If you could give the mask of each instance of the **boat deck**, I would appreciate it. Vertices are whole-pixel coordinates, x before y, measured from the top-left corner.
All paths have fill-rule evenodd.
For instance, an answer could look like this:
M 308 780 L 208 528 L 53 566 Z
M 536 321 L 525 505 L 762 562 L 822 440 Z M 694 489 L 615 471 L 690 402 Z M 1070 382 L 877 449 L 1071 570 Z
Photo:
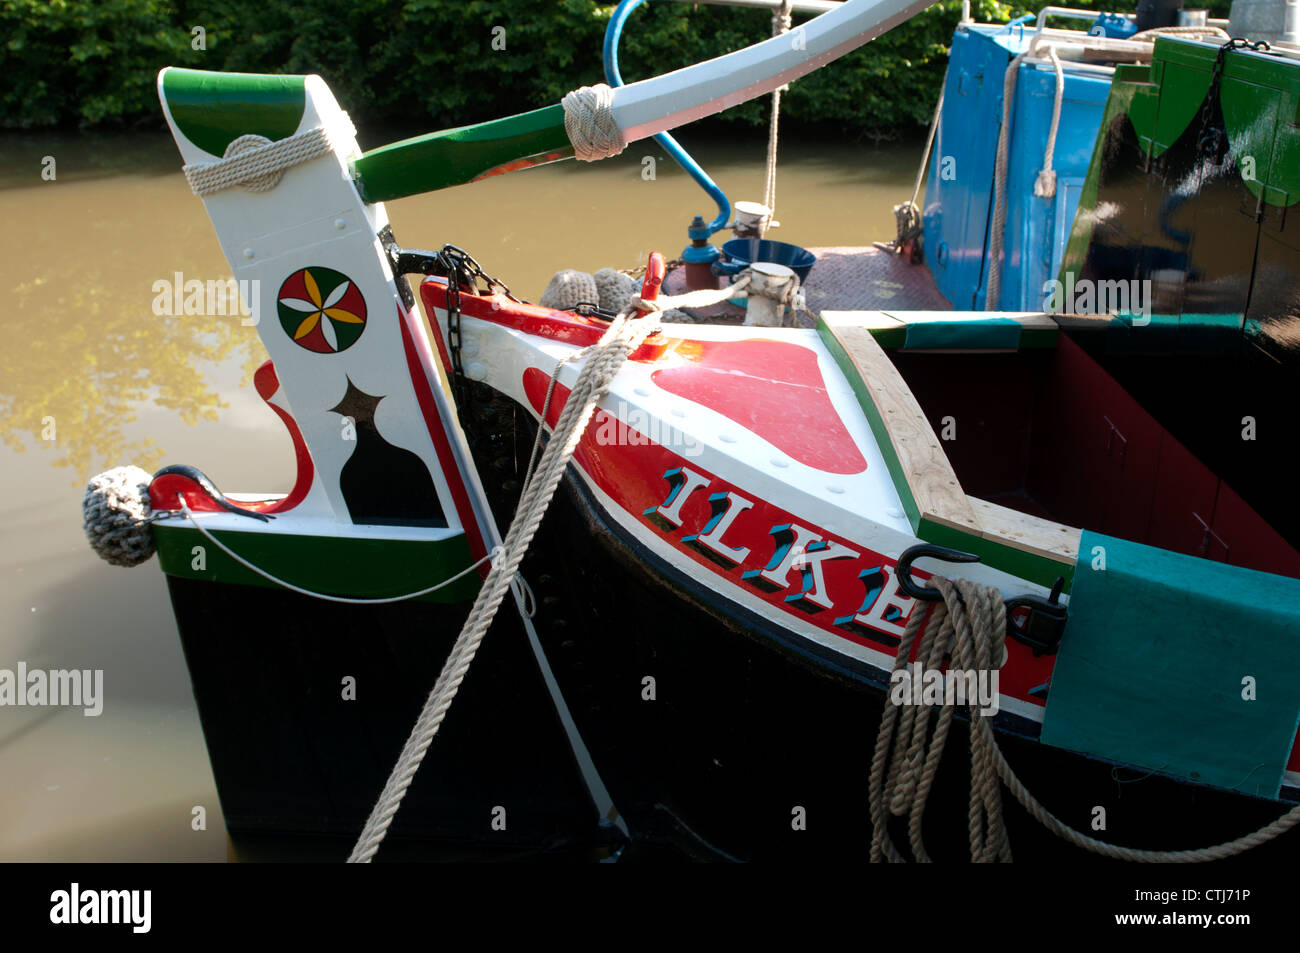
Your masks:
M 952 304 L 939 292 L 929 271 L 924 265 L 912 265 L 904 257 L 876 247 L 833 246 L 809 248 L 818 257 L 804 286 L 807 309 L 816 316 L 824 310 L 847 311 L 952 311 Z M 714 307 L 688 310 L 698 317 L 725 323 L 741 323 L 745 310 L 728 302 Z M 684 269 L 675 269 L 668 274 L 664 285 L 665 293 L 675 295 L 686 291 Z

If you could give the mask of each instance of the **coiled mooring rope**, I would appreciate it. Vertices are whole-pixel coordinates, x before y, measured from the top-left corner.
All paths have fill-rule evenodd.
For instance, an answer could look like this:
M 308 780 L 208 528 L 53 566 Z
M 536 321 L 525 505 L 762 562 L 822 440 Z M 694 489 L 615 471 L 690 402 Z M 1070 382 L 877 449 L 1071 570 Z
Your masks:
M 1178 851 L 1143 850 L 1106 843 L 1071 828 L 1046 809 L 1027 789 L 1004 758 L 989 720 L 973 704 L 970 711 L 971 775 L 969 830 L 972 861 L 1010 861 L 1011 852 L 1002 818 L 999 779 L 1033 818 L 1057 836 L 1080 848 L 1112 859 L 1145 863 L 1194 863 L 1227 859 L 1268 842 L 1300 823 L 1300 805 L 1259 830 L 1216 846 Z M 896 706 L 887 698 L 873 756 L 869 787 L 869 803 L 873 827 L 872 862 L 905 860 L 885 830 L 889 814 L 907 817 L 910 846 L 916 861 L 929 861 L 922 837 L 922 816 L 950 727 L 955 704 L 942 706 L 933 733 L 929 735 L 932 710 L 926 706 Z M 998 669 L 1005 660 L 1006 608 L 998 589 L 963 580 L 951 581 L 935 575 L 929 582 L 944 596 L 932 609 L 915 657 L 927 669 L 936 669 L 947 653 L 953 669 Z M 894 671 L 906 666 L 927 613 L 916 611 L 910 619 L 898 649 Z
M 922 838 L 922 817 L 951 725 L 955 704 L 944 704 L 927 745 L 933 709 L 922 705 L 897 706 L 887 699 L 874 751 L 869 786 L 869 802 L 873 827 L 871 860 L 900 862 L 904 859 L 886 833 L 887 813 L 908 818 L 909 841 L 915 860 L 929 862 Z M 925 669 L 937 669 L 945 656 L 950 655 L 953 669 L 989 671 L 1001 666 L 1005 648 L 1005 606 L 999 590 L 963 580 L 951 581 L 936 576 L 930 581 L 945 597 L 931 612 L 915 656 Z M 969 826 L 972 861 L 1011 860 L 1010 847 L 1002 820 L 1000 792 L 992 751 L 997 741 L 977 729 L 984 718 L 977 705 L 971 705 L 971 780 Z M 898 647 L 894 671 L 906 667 L 926 612 L 915 611 Z

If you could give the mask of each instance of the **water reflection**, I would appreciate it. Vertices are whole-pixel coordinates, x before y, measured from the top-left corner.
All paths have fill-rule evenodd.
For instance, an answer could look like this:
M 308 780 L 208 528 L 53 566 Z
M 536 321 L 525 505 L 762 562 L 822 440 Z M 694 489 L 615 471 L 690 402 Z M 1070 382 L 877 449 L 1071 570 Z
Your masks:
M 143 406 L 161 407 L 183 426 L 214 419 L 226 405 L 207 378 L 213 366 L 235 360 L 250 374 L 262 352 L 254 330 L 227 316 L 158 316 L 153 312 L 153 283 L 179 270 L 193 277 L 217 279 L 229 273 L 213 238 L 198 234 L 205 217 L 179 176 L 175 149 L 165 136 L 79 141 L 70 137 L 5 142 L 0 215 L 9 226 L 1 237 L 9 346 L 0 349 L 0 436 L 13 451 L 49 453 L 48 465 L 69 473 L 68 481 L 79 484 L 102 468 L 128 462 L 152 469 L 165 454 L 156 437 L 133 428 Z M 57 159 L 53 181 L 40 176 L 43 156 Z
M 145 285 L 121 293 L 102 269 L 56 264 L 41 275 L 9 287 L 7 324 L 14 341 L 28 342 L 28 346 L 0 349 L 0 435 L 9 446 L 20 452 L 39 442 L 50 446 L 51 466 L 68 470 L 78 484 L 105 467 L 130 461 L 148 470 L 157 468 L 164 452 L 153 437 L 128 435 L 141 405 L 151 402 L 173 413 L 179 421 L 189 426 L 201 419 L 214 420 L 227 403 L 211 388 L 206 367 L 239 357 L 248 376 L 262 358 L 254 330 L 241 327 L 237 319 L 197 317 L 166 318 L 152 315 Z M 66 320 L 50 321 L 50 315 L 66 315 Z

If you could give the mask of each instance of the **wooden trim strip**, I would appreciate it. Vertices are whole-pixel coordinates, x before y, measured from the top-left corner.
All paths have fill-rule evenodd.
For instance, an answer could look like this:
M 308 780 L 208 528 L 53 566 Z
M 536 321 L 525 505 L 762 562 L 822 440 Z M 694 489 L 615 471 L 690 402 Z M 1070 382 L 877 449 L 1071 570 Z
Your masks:
M 894 317 L 880 312 L 823 312 L 817 326 L 820 336 L 848 380 L 871 427 L 913 530 L 919 539 L 972 552 L 989 565 L 1049 588 L 1057 577 L 1064 577 L 1068 592 L 1078 554 L 1080 530 L 966 496 L 931 425 L 902 376 L 874 336 L 873 331 L 892 332 Z

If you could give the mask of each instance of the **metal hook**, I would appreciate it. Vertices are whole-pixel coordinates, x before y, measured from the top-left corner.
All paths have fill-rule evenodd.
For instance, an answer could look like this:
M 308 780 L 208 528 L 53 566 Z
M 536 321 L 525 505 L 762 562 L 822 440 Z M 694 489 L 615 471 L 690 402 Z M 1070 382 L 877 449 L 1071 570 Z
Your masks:
M 1031 648 L 1035 657 L 1057 653 L 1068 617 L 1068 608 L 1059 602 L 1064 583 L 1064 577 L 1057 577 L 1046 600 L 1037 596 L 1022 596 L 1006 601 L 1008 636 Z M 1017 622 L 1012 615 L 1019 608 L 1028 608 L 1029 614 L 1022 622 Z
M 899 588 L 913 598 L 931 602 L 939 602 L 944 598 L 938 590 L 917 585 L 911 574 L 912 563 L 919 558 L 929 557 L 957 563 L 979 562 L 978 556 L 945 547 L 928 544 L 918 544 L 907 549 L 900 556 L 896 564 L 896 576 Z
M 1031 648 L 1035 657 L 1046 654 L 1055 654 L 1060 643 L 1068 616 L 1067 607 L 1058 602 L 1065 582 L 1063 577 L 1057 578 L 1047 599 L 1037 596 L 1022 596 L 1005 601 L 1007 636 Z M 939 602 L 944 598 L 938 590 L 917 585 L 911 574 L 912 564 L 917 559 L 929 557 L 956 563 L 980 562 L 978 556 L 936 545 L 920 544 L 909 548 L 900 555 L 896 565 L 896 576 L 899 589 L 915 599 L 931 602 Z M 1014 613 L 1020 609 L 1028 609 L 1028 616 L 1021 621 L 1014 619 Z

